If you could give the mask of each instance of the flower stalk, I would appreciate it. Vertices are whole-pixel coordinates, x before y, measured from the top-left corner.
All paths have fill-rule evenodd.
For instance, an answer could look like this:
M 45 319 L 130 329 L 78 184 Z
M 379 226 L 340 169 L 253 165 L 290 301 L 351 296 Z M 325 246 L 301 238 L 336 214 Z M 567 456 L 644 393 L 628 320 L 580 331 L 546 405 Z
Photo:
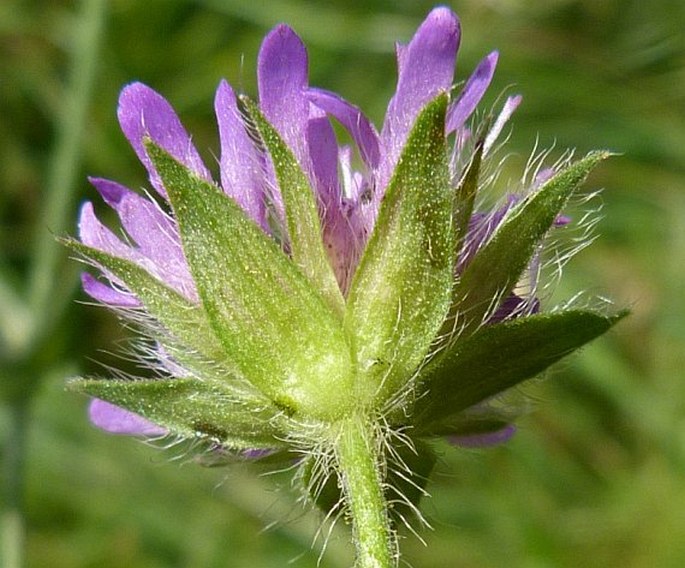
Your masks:
M 348 513 L 351 518 L 356 555 L 355 568 L 391 568 L 394 564 L 396 545 L 389 520 L 387 505 L 383 488 L 383 465 L 381 461 L 377 433 L 372 423 L 362 416 L 355 415 L 342 422 L 339 435 L 335 445 L 335 452 L 342 482 L 342 489 Z

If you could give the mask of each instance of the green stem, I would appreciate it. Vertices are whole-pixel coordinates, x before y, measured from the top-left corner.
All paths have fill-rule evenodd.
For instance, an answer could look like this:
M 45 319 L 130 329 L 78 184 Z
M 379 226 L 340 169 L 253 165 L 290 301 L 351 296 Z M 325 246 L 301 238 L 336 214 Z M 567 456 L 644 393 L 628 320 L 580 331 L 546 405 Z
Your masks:
M 69 288 L 59 277 L 60 263 L 65 256 L 61 247 L 55 241 L 55 235 L 62 235 L 67 230 L 67 220 L 71 215 L 74 188 L 81 158 L 83 136 L 86 129 L 86 120 L 99 59 L 99 45 L 102 38 L 107 0 L 82 0 L 82 11 L 74 28 L 75 38 L 70 76 L 63 98 L 64 105 L 57 120 L 55 148 L 51 160 L 46 182 L 46 191 L 42 213 L 39 217 L 29 282 L 29 301 L 36 319 L 36 333 L 45 332 L 47 319 L 56 319 L 65 302 L 54 302 L 54 295 L 57 290 Z
M 337 442 L 336 453 L 347 507 L 352 520 L 356 555 L 355 568 L 390 568 L 395 565 L 394 557 L 395 545 L 393 535 L 390 528 L 386 502 L 382 486 L 381 458 L 374 430 L 362 417 L 355 416 L 344 423 Z
M 26 432 L 28 424 L 28 401 L 19 401 L 9 407 L 9 425 L 4 443 L 5 453 L 3 461 L 3 500 L 5 505 L 2 514 L 0 530 L 2 537 L 2 553 L 0 557 L 0 565 L 6 568 L 19 568 L 23 563 L 23 555 L 25 535 L 25 527 L 23 514 L 24 470 L 26 439 Z

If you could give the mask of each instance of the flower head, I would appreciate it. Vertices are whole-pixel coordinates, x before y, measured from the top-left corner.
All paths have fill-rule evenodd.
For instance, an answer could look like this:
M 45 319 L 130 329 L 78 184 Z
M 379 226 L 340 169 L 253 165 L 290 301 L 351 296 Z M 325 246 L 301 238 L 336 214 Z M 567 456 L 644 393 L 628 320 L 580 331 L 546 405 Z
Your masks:
M 258 103 L 237 95 L 226 81 L 218 86 L 215 101 L 220 146 L 218 175 L 211 174 L 168 101 L 148 87 L 135 82 L 122 90 L 118 113 L 121 128 L 145 167 L 157 196 L 140 194 L 112 181 L 93 177 L 92 184 L 118 215 L 125 235 L 119 236 L 99 222 L 90 203 L 82 206 L 78 241 L 68 242 L 101 276 L 83 275 L 83 287 L 90 296 L 137 323 L 146 338 L 145 357 L 157 371 L 155 379 L 121 380 L 79 379 L 72 386 L 97 398 L 91 405 L 91 419 L 105 430 L 150 436 L 168 434 L 205 440 L 216 450 L 281 451 L 335 447 L 336 425 L 361 415 L 381 439 L 401 439 L 407 446 L 420 447 L 425 464 L 434 463 L 420 439 L 443 435 L 465 445 L 496 443 L 513 434 L 510 412 L 490 403 L 496 395 L 531 377 L 611 327 L 618 318 L 580 309 L 541 314 L 533 274 L 541 244 L 553 227 L 567 222 L 559 213 L 594 165 L 607 154 L 598 152 L 572 163 L 569 159 L 494 210 L 483 209 L 481 170 L 502 128 L 522 99 L 509 96 L 497 118 L 480 125 L 469 120 L 492 80 L 499 54 L 487 54 L 459 92 L 453 89 L 456 55 L 460 40 L 460 20 L 447 8 L 434 9 L 407 45 L 397 45 L 398 82 L 380 130 L 356 107 L 334 93 L 308 85 L 307 49 L 292 29 L 280 24 L 264 38 L 258 61 Z M 339 146 L 332 124 L 333 118 L 349 132 L 352 146 Z

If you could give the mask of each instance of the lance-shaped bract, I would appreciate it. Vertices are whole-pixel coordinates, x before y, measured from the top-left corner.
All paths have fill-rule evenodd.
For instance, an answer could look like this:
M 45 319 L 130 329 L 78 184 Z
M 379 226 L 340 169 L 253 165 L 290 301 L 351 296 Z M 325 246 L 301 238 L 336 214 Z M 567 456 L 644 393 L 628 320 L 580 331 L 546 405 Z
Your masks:
M 287 447 L 286 443 L 278 439 L 286 433 L 278 428 L 273 410 L 266 405 L 244 398 L 237 398 L 234 391 L 214 382 L 210 383 L 194 379 L 175 378 L 174 380 L 111 380 L 107 381 L 85 380 L 73 383 L 73 387 L 92 396 L 107 400 L 134 413 L 144 416 L 155 424 L 163 424 L 166 429 L 183 438 L 200 439 L 237 450 L 251 450 L 258 449 L 273 450 Z
M 567 166 L 510 211 L 492 237 L 464 269 L 454 290 L 456 310 L 460 315 L 457 326 L 462 332 L 476 328 L 499 306 L 503 298 L 510 293 L 529 264 L 536 248 L 550 229 L 562 209 L 590 172 L 602 160 L 609 156 L 609 152 L 593 152 L 584 158 Z
M 539 374 L 555 362 L 609 330 L 625 313 L 607 317 L 591 311 L 570 310 L 555 313 L 519 318 L 496 325 L 485 326 L 466 339 L 457 342 L 437 355 L 422 373 L 424 383 L 420 386 L 424 393 L 418 397 L 414 411 L 415 422 L 419 428 L 427 432 L 459 417 L 463 411 Z
M 421 112 L 394 172 L 382 203 L 374 233 L 370 239 L 352 283 L 348 299 L 345 326 L 354 343 L 356 360 L 361 380 L 369 390 L 377 390 L 376 396 L 380 404 L 398 393 L 404 386 L 426 354 L 448 310 L 454 270 L 454 236 L 451 217 L 453 191 L 450 186 L 444 133 L 447 96 L 441 94 Z
M 252 120 L 271 158 L 283 201 L 286 218 L 287 238 L 291 258 L 318 290 L 332 310 L 341 316 L 344 309 L 344 300 L 322 243 L 322 229 L 316 197 L 306 176 L 295 156 L 275 129 L 265 118 L 255 103 L 243 96 L 243 101 Z

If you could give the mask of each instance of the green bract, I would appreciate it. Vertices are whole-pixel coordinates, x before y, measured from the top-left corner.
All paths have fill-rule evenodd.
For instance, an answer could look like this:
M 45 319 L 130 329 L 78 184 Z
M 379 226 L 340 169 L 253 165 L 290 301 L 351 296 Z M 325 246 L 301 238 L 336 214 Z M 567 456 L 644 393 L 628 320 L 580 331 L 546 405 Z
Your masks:
M 458 341 L 435 357 L 426 367 L 422 375 L 424 381 L 423 394 L 417 400 L 414 411 L 414 420 L 421 432 L 442 432 L 450 421 L 459 422 L 462 411 L 539 374 L 555 362 L 607 331 L 626 314 L 606 316 L 589 311 L 571 310 L 562 312 L 525 317 L 481 328 L 470 336 Z
M 511 211 L 490 240 L 467 266 L 454 289 L 455 310 L 459 320 L 457 327 L 465 331 L 478 327 L 516 285 L 531 259 L 537 246 L 552 226 L 556 218 L 571 196 L 579 187 L 593 168 L 602 160 L 609 156 L 609 152 L 593 152 L 557 173 L 538 190 L 525 199 Z
M 144 416 L 158 424 L 162 424 L 177 435 L 187 438 L 198 438 L 223 446 L 241 450 L 263 449 L 268 450 L 288 447 L 280 438 L 285 434 L 275 419 L 274 409 L 251 398 L 237 396 L 233 389 L 214 382 L 206 382 L 195 379 L 176 378 L 172 380 L 141 380 L 137 381 L 117 380 L 84 380 L 74 384 L 78 389 L 92 396 L 106 400 Z
M 255 103 L 246 97 L 242 98 L 265 146 L 270 154 L 284 203 L 287 229 L 287 239 L 289 243 L 291 259 L 308 278 L 334 312 L 341 315 L 344 309 L 344 300 L 325 252 L 321 235 L 322 231 L 318 208 L 314 193 L 306 176 L 293 154 L 276 130 L 264 117 Z
M 386 191 L 374 230 L 353 280 L 347 303 L 345 327 L 353 345 L 360 385 L 379 406 L 400 392 L 426 355 L 448 310 L 454 271 L 454 234 L 452 226 L 452 210 L 453 192 L 450 186 L 444 135 L 444 125 L 447 97 L 443 95 L 427 106 L 419 116 Z

